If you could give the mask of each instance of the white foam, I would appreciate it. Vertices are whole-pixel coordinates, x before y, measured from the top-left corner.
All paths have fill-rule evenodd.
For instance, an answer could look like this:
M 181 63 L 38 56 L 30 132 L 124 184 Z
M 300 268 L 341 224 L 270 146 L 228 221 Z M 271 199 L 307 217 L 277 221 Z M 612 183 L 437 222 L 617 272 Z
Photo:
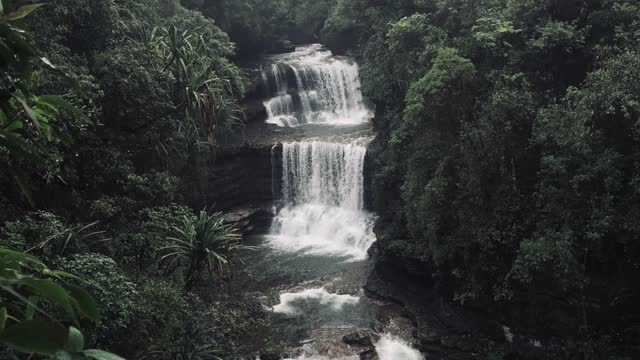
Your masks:
M 357 210 L 348 209 L 316 203 L 288 207 L 281 209 L 276 220 L 277 226 L 277 234 L 267 236 L 266 238 L 270 246 L 275 249 L 288 252 L 299 252 L 308 255 L 346 257 L 350 262 L 367 259 L 367 250 L 376 238 L 373 230 L 374 218 Z
M 284 293 L 280 295 L 280 303 L 273 307 L 273 312 L 291 315 L 300 315 L 301 313 L 298 305 L 301 302 L 312 300 L 317 301 L 322 305 L 327 306 L 336 311 L 340 311 L 347 305 L 354 305 L 358 303 L 360 299 L 359 297 L 345 294 L 345 295 L 334 294 L 329 292 L 323 288 L 315 288 L 311 289 L 307 289 L 300 292 L 290 293 Z
M 406 342 L 398 337 L 387 334 L 384 334 L 375 345 L 376 350 L 379 356 L 380 360 L 424 360 L 424 358 L 420 352 L 412 347 Z

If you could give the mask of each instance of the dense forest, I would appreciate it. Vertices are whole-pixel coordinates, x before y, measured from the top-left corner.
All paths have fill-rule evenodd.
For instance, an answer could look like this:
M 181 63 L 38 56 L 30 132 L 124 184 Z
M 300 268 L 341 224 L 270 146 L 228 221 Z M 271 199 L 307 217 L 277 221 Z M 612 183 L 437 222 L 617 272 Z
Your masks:
M 269 336 L 271 317 L 256 299 L 235 293 L 229 284 L 244 252 L 253 251 L 216 205 L 208 202 L 206 193 L 213 192 L 206 180 L 225 138 L 242 133 L 244 124 L 253 120 L 242 103 L 255 86 L 255 74 L 247 66 L 269 53 L 287 52 L 295 44 L 319 42 L 338 55 L 350 55 L 359 61 L 363 94 L 375 105 L 375 139 L 371 146 L 371 207 L 379 216 L 373 257 L 398 266 L 416 288 L 435 288 L 443 301 L 509 325 L 518 332 L 556 344 L 548 359 L 631 359 L 640 356 L 640 169 L 640 3 L 636 0 L 123 0 L 0 1 L 0 341 L 1 359 L 230 359 L 278 353 L 283 345 Z M 481 359 L 528 358 L 524 355 L 508 355 L 503 343 L 489 339 L 473 352 Z

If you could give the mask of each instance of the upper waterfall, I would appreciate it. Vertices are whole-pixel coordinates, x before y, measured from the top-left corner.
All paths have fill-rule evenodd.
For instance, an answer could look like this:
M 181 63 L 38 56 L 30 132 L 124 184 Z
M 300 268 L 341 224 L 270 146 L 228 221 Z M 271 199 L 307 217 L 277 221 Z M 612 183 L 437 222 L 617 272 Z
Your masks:
M 372 116 L 372 112 L 365 104 L 360 88 L 358 64 L 348 59 L 335 57 L 330 52 L 318 44 L 296 48 L 294 53 L 271 57 L 273 64 L 263 67 L 261 80 L 258 85 L 265 99 L 264 103 L 268 116 L 267 122 L 281 126 L 295 126 L 312 123 L 319 123 L 337 125 L 366 123 Z

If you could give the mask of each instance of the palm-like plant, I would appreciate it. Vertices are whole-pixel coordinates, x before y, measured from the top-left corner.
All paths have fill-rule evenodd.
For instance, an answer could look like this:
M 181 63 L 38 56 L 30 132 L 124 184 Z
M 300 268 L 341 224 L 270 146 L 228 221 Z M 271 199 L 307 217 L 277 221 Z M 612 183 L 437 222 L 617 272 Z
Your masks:
M 97 225 L 98 221 L 85 225 L 78 225 L 66 228 L 66 229 L 47 238 L 30 249 L 25 252 L 29 253 L 36 250 L 46 253 L 48 257 L 61 257 L 71 253 L 80 251 L 84 248 L 90 248 L 97 244 L 106 242 L 112 239 L 103 237 L 106 231 L 93 231 L 93 227 Z
M 241 236 L 234 226 L 226 224 L 222 213 L 209 214 L 204 210 L 196 217 L 184 216 L 179 226 L 173 226 L 168 230 L 174 234 L 166 238 L 171 244 L 162 249 L 166 254 L 161 257 L 161 265 L 169 272 L 175 272 L 179 267 L 184 267 L 184 285 L 185 291 L 190 290 L 200 279 L 204 272 L 208 271 L 211 275 L 222 274 L 229 270 L 234 254 L 241 250 L 250 250 L 254 247 L 241 244 Z
M 175 79 L 174 88 L 174 97 L 178 107 L 184 110 L 187 120 L 193 121 L 208 143 L 213 144 L 217 136 L 234 127 L 242 125 L 242 118 L 243 114 L 235 98 L 240 95 L 242 91 L 238 86 L 240 76 L 236 68 L 230 63 L 220 59 L 210 50 L 216 45 L 209 42 L 205 37 L 198 33 L 198 28 L 181 31 L 174 24 L 160 30 L 153 38 L 153 42 L 166 59 L 166 68 L 171 70 Z

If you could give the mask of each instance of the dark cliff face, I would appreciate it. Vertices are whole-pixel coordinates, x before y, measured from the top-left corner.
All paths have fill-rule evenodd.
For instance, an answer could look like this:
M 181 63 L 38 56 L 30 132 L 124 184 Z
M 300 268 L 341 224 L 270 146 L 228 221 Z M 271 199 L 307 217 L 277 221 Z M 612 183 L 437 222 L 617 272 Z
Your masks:
M 273 199 L 272 190 L 272 179 L 271 146 L 267 145 L 254 146 L 250 145 L 242 146 L 218 150 L 215 159 L 209 162 L 208 167 L 206 202 L 211 206 L 215 204 L 217 209 L 225 210 L 245 205 L 271 203 Z

